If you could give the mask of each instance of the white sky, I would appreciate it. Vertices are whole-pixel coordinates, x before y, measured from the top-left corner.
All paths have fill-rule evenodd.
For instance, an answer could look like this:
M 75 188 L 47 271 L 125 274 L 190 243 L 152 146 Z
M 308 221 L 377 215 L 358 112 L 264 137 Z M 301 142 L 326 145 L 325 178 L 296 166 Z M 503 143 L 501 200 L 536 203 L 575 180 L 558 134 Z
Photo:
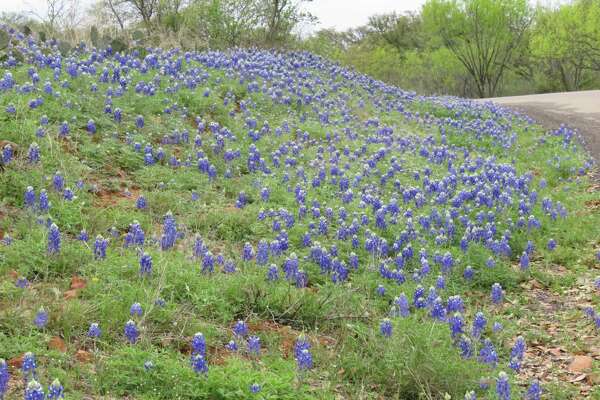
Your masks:
M 317 28 L 334 28 L 341 30 L 362 25 L 366 23 L 370 15 L 381 13 L 396 11 L 400 12 L 410 10 L 418 10 L 426 0 L 314 0 L 303 5 L 305 8 L 319 19 L 320 23 Z M 24 12 L 34 11 L 39 14 L 44 14 L 46 7 L 46 0 L 0 0 L 0 12 Z M 78 0 L 82 7 L 86 8 L 94 1 L 90 0 Z

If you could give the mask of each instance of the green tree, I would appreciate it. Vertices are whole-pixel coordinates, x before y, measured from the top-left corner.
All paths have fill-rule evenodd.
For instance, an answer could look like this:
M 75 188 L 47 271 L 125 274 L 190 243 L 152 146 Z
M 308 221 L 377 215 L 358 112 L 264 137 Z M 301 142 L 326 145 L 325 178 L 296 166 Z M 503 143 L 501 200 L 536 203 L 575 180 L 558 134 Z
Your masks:
M 565 4 L 556 9 L 540 10 L 536 25 L 531 40 L 532 55 L 539 63 L 547 76 L 551 77 L 553 81 L 560 82 L 560 88 L 549 88 L 568 91 L 582 89 L 591 78 L 594 71 L 600 71 L 600 1 L 578 1 L 571 4 Z
M 429 0 L 423 7 L 423 21 L 428 32 L 438 37 L 442 45 L 450 49 L 464 67 L 473 80 L 478 97 L 490 97 L 496 95 L 503 75 L 510 66 L 511 61 L 524 41 L 525 35 L 532 21 L 532 13 L 526 0 Z

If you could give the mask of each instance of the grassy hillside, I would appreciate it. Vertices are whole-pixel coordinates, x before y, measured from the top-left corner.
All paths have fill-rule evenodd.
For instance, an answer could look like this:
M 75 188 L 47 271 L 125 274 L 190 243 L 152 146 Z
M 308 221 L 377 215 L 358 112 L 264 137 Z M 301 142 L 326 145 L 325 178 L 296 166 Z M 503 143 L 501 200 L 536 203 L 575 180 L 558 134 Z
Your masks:
M 310 54 L 243 50 L 189 54 L 173 49 L 140 49 L 127 54 L 81 48 L 64 56 L 50 43 L 38 43 L 11 31 L 14 57 L 5 58 L 0 83 L 0 132 L 3 166 L 0 178 L 0 359 L 0 397 L 21 398 L 59 378 L 67 399 L 332 399 L 339 398 L 424 399 L 461 398 L 471 389 L 478 398 L 519 398 L 538 377 L 548 399 L 600 395 L 587 383 L 556 383 L 534 367 L 551 356 L 534 349 L 560 341 L 565 355 L 597 354 L 600 296 L 594 290 L 600 234 L 599 193 L 589 179 L 591 165 L 568 127 L 547 133 L 527 118 L 496 106 L 454 98 L 421 97 L 348 70 Z M 560 307 L 540 312 L 541 296 L 555 296 Z M 541 323 L 549 321 L 559 327 L 553 331 Z

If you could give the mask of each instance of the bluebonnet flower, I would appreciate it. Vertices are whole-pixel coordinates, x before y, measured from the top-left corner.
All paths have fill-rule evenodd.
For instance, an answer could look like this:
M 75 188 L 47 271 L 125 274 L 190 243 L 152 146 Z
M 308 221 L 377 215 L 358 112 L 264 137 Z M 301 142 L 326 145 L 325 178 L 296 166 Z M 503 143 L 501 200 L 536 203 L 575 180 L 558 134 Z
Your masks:
M 257 246 L 256 261 L 258 265 L 265 265 L 268 263 L 269 257 L 269 246 L 266 240 L 262 239 L 261 239 L 258 244 Z
M 457 312 L 449 318 L 448 317 L 448 322 L 450 327 L 452 339 L 458 337 L 464 333 L 463 329 L 464 325 L 464 320 L 461 314 Z
M 556 241 L 555 240 L 551 238 L 547 243 L 547 247 L 549 251 L 554 251 L 557 245 Z
M 310 369 L 313 367 L 313 360 L 312 355 L 309 349 L 305 348 L 298 352 L 297 356 L 296 354 L 296 358 L 297 366 L 298 370 L 303 371 Z
M 241 191 L 238 196 L 238 198 L 235 204 L 236 208 L 240 208 L 240 209 L 244 208 L 247 202 L 247 198 L 245 192 L 243 191 Z
M 254 256 L 254 252 L 251 244 L 247 242 L 244 244 L 242 257 L 244 261 L 251 261 Z
M 471 341 L 466 335 L 462 335 L 459 339 L 457 345 L 460 350 L 461 356 L 462 358 L 466 359 L 470 359 L 473 355 L 473 346 Z
M 500 284 L 495 282 L 492 286 L 491 293 L 491 298 L 493 303 L 495 304 L 499 304 L 503 301 L 503 297 L 504 295 L 503 290 Z
M 496 382 L 496 393 L 499 399 L 500 400 L 511 400 L 511 390 L 509 380 L 507 374 L 501 371 Z
M 440 297 L 437 297 L 434 301 L 431 307 L 430 316 L 434 319 L 441 321 L 445 321 L 446 319 L 446 309 Z
M 407 296 L 403 293 L 401 293 L 400 296 L 396 297 L 394 301 L 394 305 L 396 308 L 399 315 L 403 317 L 408 317 L 410 314 L 410 307 L 409 302 Z
M 161 237 L 161 249 L 166 250 L 172 248 L 175 244 L 178 234 L 176 222 L 170 210 L 164 217 L 163 228 L 163 234 Z
M 54 189 L 58 192 L 62 192 L 64 189 L 64 178 L 61 173 L 58 170 L 53 177 L 53 181 L 52 179 Z
M 8 370 L 8 366 L 5 360 L 1 358 L 0 359 L 0 399 L 4 399 L 4 395 L 6 394 L 8 387 L 8 383 L 10 379 L 10 375 Z
M 492 329 L 493 332 L 495 333 L 499 332 L 503 329 L 503 325 L 499 322 L 494 322 Z
M 454 295 L 456 296 L 450 296 L 447 301 L 447 311 L 452 313 L 453 312 L 464 312 L 464 303 L 462 299 L 459 295 Z
M 380 324 L 380 333 L 385 337 L 391 337 L 393 328 L 391 322 L 388 318 L 385 318 Z
M 261 342 L 259 337 L 257 336 L 249 336 L 247 342 L 247 349 L 249 354 L 257 356 L 260 354 L 261 346 Z
M 254 394 L 259 393 L 261 390 L 261 386 L 257 383 L 252 383 L 254 384 L 250 385 L 250 392 Z
M 139 262 L 140 266 L 140 275 L 144 276 L 145 275 L 151 275 L 152 271 L 152 257 L 148 253 L 144 252 L 140 258 Z
M 44 308 L 40 308 L 36 314 L 36 315 L 34 319 L 34 324 L 40 329 L 44 328 L 47 324 L 48 320 L 48 313 Z
M 53 223 L 50 227 L 48 234 L 48 244 L 47 249 L 49 254 L 57 254 L 60 252 L 61 244 L 61 237 L 59 229 L 57 225 Z
M 472 266 L 467 266 L 464 271 L 463 273 L 463 277 L 467 280 L 469 281 L 473 279 L 474 273 L 475 272 Z
M 67 201 L 72 201 L 74 198 L 75 197 L 73 191 L 69 188 L 65 188 L 64 192 L 63 193 L 63 198 Z
M 208 251 L 204 254 L 202 261 L 202 272 L 205 273 L 212 273 L 214 270 L 214 258 L 212 252 Z
M 24 354 L 22 367 L 21 368 L 24 381 L 27 382 L 31 380 L 36 378 L 36 371 L 37 365 L 35 357 L 33 353 L 28 352 Z
M 192 340 L 192 355 L 201 354 L 199 355 L 206 356 L 206 341 L 204 335 L 199 332 L 194 335 L 194 336 Z
M 40 190 L 39 201 L 39 208 L 41 212 L 46 212 L 50 209 L 50 204 L 47 193 L 45 189 Z
M 70 131 L 69 125 L 67 121 L 63 121 L 60 126 L 59 129 L 59 137 L 64 137 L 68 135 Z
M 524 338 L 521 336 L 519 336 L 516 341 L 511 351 L 509 366 L 512 369 L 516 372 L 519 372 L 524 355 L 526 346 Z
M 384 296 L 385 294 L 385 287 L 383 285 L 379 284 L 376 289 L 376 293 L 380 296 Z
M 94 120 L 90 119 L 87 123 L 86 128 L 89 134 L 95 134 L 97 130 L 96 124 L 95 124 Z
M 13 155 L 13 150 L 11 145 L 10 144 L 6 144 L 2 150 L 2 160 L 3 164 L 7 165 L 11 162 Z
M 487 321 L 483 313 L 478 311 L 475 315 L 473 322 L 472 331 L 472 336 L 475 338 L 480 338 L 482 333 L 485 328 Z
M 16 109 L 14 105 L 15 104 L 9 103 L 6 107 L 5 109 L 6 113 L 10 114 L 14 114 L 16 113 Z
M 101 334 L 101 330 L 98 323 L 91 323 L 89 328 L 88 331 L 87 336 L 91 338 L 99 338 Z
M 106 252 L 108 244 L 108 240 L 107 240 L 100 235 L 97 235 L 96 239 L 94 243 L 94 258 L 97 259 L 105 259 L 106 257 Z
M 30 284 L 26 277 L 20 277 L 16 280 L 15 285 L 17 287 L 23 289 L 27 288 Z
M 136 208 L 142 210 L 146 208 L 147 206 L 146 200 L 144 196 L 139 196 L 136 201 Z
M 27 385 L 25 390 L 24 397 L 25 400 L 45 400 L 45 394 L 42 385 L 33 378 Z
M 232 329 L 235 336 L 243 337 L 248 334 L 248 328 L 246 323 L 242 320 L 238 320 L 234 325 Z
M 28 186 L 24 194 L 24 199 L 25 207 L 30 209 L 34 208 L 35 204 L 36 198 L 35 192 L 32 186 Z
M 529 387 L 525 395 L 525 400 L 539 400 L 541 399 L 542 389 L 540 384 L 538 380 L 534 380 Z
M 529 268 L 529 257 L 527 252 L 523 252 L 520 258 L 520 266 L 521 270 L 525 270 Z
M 133 303 L 130 308 L 130 315 L 132 316 L 136 316 L 141 317 L 143 313 L 143 311 L 142 307 L 140 303 L 136 302 L 137 303 Z
M 233 260 L 226 260 L 224 264 L 223 271 L 228 274 L 234 273 L 237 271 L 236 266 Z
M 208 364 L 205 358 L 200 354 L 196 354 L 191 357 L 191 364 L 194 371 L 198 374 L 207 375 L 208 373 Z
M 40 160 L 40 149 L 37 143 L 34 142 L 30 144 L 28 151 L 28 162 L 31 164 L 35 164 L 39 162 Z
M 53 400 L 64 399 L 64 389 L 59 380 L 55 379 L 48 388 L 48 392 L 47 397 L 48 400 Z
M 308 275 L 304 270 L 300 269 L 298 269 L 295 275 L 295 286 L 298 288 L 303 288 L 307 287 L 308 283 Z
M 124 335 L 125 335 L 129 343 L 134 344 L 135 344 L 138 339 L 139 335 L 139 332 L 135 322 L 133 320 L 129 320 L 125 325 L 124 331 Z
M 233 340 L 230 340 L 225 346 L 227 350 L 234 352 L 238 351 L 238 347 L 237 343 Z
M 166 305 L 166 301 L 165 300 L 161 298 L 156 298 L 158 299 L 155 299 L 154 303 L 157 307 L 161 308 L 165 306 Z
M 85 242 L 87 242 L 89 240 L 89 236 L 86 230 L 84 229 L 82 230 L 81 230 L 79 235 L 78 236 L 78 240 Z
M 483 363 L 491 365 L 493 367 L 495 367 L 498 361 L 498 356 L 494 346 L 490 339 L 486 338 L 483 343 L 482 347 L 479 354 L 479 361 Z
M 279 279 L 279 272 L 277 267 L 275 264 L 271 264 L 267 272 L 267 280 L 271 281 L 275 281 Z
M 142 115 L 138 115 L 137 117 L 136 115 L 135 123 L 137 128 L 140 129 L 144 127 L 144 117 Z

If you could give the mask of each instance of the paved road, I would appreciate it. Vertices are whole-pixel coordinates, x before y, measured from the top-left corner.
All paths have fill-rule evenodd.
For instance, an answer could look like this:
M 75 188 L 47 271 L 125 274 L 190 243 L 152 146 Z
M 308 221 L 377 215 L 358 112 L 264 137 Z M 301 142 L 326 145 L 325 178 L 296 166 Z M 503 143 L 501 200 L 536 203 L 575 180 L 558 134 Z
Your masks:
M 600 165 L 600 90 L 587 91 L 555 93 L 486 99 L 515 109 L 529 115 L 542 125 L 548 129 L 556 128 L 563 123 L 578 130 L 584 138 L 586 147 L 589 152 Z

